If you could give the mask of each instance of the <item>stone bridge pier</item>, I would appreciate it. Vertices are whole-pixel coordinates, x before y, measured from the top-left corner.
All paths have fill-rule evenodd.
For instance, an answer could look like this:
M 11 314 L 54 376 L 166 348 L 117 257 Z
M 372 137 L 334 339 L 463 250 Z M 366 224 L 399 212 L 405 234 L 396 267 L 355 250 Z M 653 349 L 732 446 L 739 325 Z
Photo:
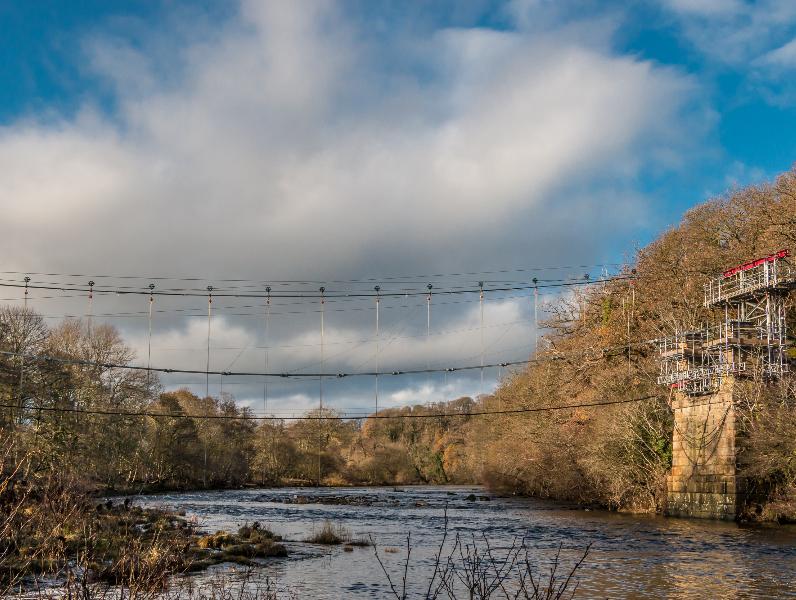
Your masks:
M 733 399 L 734 377 L 726 377 L 716 393 L 703 395 L 689 395 L 676 391 L 671 402 L 674 420 L 672 470 L 667 479 L 668 515 L 674 516 L 732 520 L 736 518 L 743 501 L 741 481 L 737 474 L 736 430 L 735 413 Z
M 791 371 L 791 359 L 788 354 L 787 315 L 786 306 L 789 293 L 796 288 L 796 266 L 789 261 L 790 250 L 785 249 L 729 269 L 704 284 L 704 307 L 713 311 L 717 319 L 696 329 L 676 331 L 674 336 L 658 340 L 660 369 L 658 383 L 669 387 L 674 394 L 671 404 L 674 416 L 673 451 L 672 470 L 667 483 L 668 515 L 724 519 L 735 519 L 743 506 L 744 485 L 737 475 L 737 454 L 738 432 L 734 402 L 737 378 L 772 382 Z

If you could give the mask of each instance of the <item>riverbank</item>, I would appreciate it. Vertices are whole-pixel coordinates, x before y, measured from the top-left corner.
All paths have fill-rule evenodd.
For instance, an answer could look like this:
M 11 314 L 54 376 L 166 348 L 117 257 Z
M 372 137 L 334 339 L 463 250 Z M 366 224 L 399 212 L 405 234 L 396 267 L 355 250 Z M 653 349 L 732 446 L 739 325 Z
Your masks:
M 288 552 L 279 537 L 257 522 L 243 524 L 231 533 L 222 530 L 209 535 L 197 527 L 196 520 L 187 518 L 183 512 L 133 505 L 128 499 L 117 503 L 109 499 L 97 503 L 95 499 L 69 489 L 30 491 L 18 485 L 13 494 L 6 494 L 0 558 L 0 593 L 39 589 L 44 582 L 48 586 L 77 581 L 86 585 L 103 583 L 141 592 L 151 592 L 165 588 L 168 578 L 174 574 L 200 571 L 222 563 L 253 565 L 257 559 L 287 556 Z
M 225 528 L 202 528 L 195 516 L 187 516 L 184 510 L 139 505 L 128 497 L 98 498 L 74 480 L 53 478 L 36 484 L 21 479 L 6 479 L 0 487 L 0 506 L 2 510 L 0 545 L 0 595 L 19 593 L 30 594 L 49 588 L 69 590 L 110 586 L 137 596 L 150 597 L 166 591 L 174 576 L 202 573 L 217 566 L 236 569 L 262 567 L 265 561 L 287 558 L 290 554 L 281 536 L 275 534 L 259 521 L 236 521 Z M 309 530 L 291 540 L 292 544 L 339 546 L 347 551 L 371 545 L 367 539 L 354 537 L 345 527 L 327 521 L 321 528 Z

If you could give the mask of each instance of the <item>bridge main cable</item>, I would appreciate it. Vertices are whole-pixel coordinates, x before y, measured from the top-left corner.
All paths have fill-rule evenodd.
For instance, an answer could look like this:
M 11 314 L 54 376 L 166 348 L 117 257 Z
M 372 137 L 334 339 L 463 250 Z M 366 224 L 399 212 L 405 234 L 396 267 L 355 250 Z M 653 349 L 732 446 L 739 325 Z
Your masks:
M 208 292 L 187 290 L 183 291 L 173 290 L 129 289 L 111 287 L 102 289 L 97 286 L 83 287 L 71 287 L 67 285 L 49 285 L 22 283 L 0 282 L 0 287 L 34 289 L 67 292 L 83 292 L 93 294 L 131 295 L 187 297 L 200 297 L 207 298 Z M 531 290 L 537 288 L 560 288 L 575 287 L 635 279 L 634 275 L 620 275 L 611 277 L 589 280 L 577 280 L 536 284 L 491 287 L 487 288 L 435 289 L 434 294 L 441 295 L 480 294 L 484 292 L 507 292 Z M 322 294 L 302 291 L 290 291 L 266 293 L 238 292 L 225 292 L 214 289 L 213 297 L 244 298 L 261 298 L 314 299 L 320 299 Z M 340 291 L 326 292 L 324 299 L 341 298 L 375 298 L 378 294 L 381 298 L 394 297 L 427 296 L 428 290 L 406 290 L 371 292 L 348 292 Z
M 29 360 L 72 365 L 100 367 L 110 369 L 119 369 L 156 372 L 169 374 L 173 373 L 188 374 L 252 377 L 295 378 L 307 378 L 311 379 L 328 378 L 361 377 L 371 377 L 377 375 L 390 375 L 395 376 L 402 375 L 447 372 L 482 369 L 481 365 L 468 365 L 456 367 L 411 369 L 389 371 L 345 372 L 316 372 L 310 373 L 278 372 L 223 371 L 199 369 L 184 369 L 102 362 L 71 358 L 64 358 L 48 355 L 23 353 L 10 351 L 0 351 L 0 355 L 18 357 Z M 483 365 L 485 368 L 494 367 L 504 367 L 529 364 L 528 359 Z
M 558 405 L 512 409 L 459 412 L 411 413 L 397 415 L 384 413 L 368 415 L 326 415 L 322 416 L 302 415 L 281 418 L 285 420 L 306 420 L 317 421 L 321 419 L 339 421 L 355 419 L 412 419 L 506 415 L 514 415 L 582 408 L 608 406 L 635 403 L 658 398 L 657 394 L 634 398 L 563 405 Z M 248 420 L 253 421 L 274 420 L 274 416 L 245 414 L 239 415 L 215 414 L 191 414 L 172 412 L 142 411 L 124 411 L 45 406 L 28 406 L 25 410 L 49 412 L 94 415 L 140 417 L 197 419 L 202 420 Z M 0 404 L 0 408 L 14 408 L 14 405 Z

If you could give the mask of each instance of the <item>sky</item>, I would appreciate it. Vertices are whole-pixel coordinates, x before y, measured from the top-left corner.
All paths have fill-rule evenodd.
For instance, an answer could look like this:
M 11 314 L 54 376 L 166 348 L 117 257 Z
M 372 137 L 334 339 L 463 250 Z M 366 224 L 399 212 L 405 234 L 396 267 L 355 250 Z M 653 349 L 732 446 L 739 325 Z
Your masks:
M 0 5 L 0 278 L 17 285 L 23 275 L 67 288 L 99 282 L 90 308 L 85 293 L 33 290 L 28 301 L 53 324 L 68 314 L 116 325 L 135 350 L 138 362 L 168 367 L 205 370 L 208 332 L 206 285 L 228 294 L 272 289 L 314 295 L 322 284 L 331 293 L 370 292 L 376 283 L 386 292 L 462 289 L 526 286 L 532 277 L 548 283 L 613 272 L 693 205 L 741 186 L 770 180 L 791 167 L 796 154 L 796 3 L 786 0 L 702 0 L 445 2 L 327 1 L 281 2 L 43 0 Z M 430 320 L 425 296 L 391 296 L 381 301 L 378 345 L 373 298 L 331 298 L 324 305 L 323 364 L 321 358 L 320 305 L 316 298 L 274 298 L 268 319 L 263 298 L 217 297 L 210 322 L 212 370 L 282 372 L 393 371 L 499 363 L 528 358 L 538 338 L 531 290 L 485 294 L 483 327 L 478 294 L 435 295 Z M 256 410 L 288 414 L 324 402 L 339 410 L 368 410 L 375 404 L 376 382 L 368 377 L 302 381 L 214 376 L 208 391 L 228 393 Z M 395 406 L 490 392 L 505 369 L 476 371 L 379 378 L 380 406 Z M 112 294 L 118 288 L 145 290 L 150 281 L 162 289 L 192 289 L 196 296 L 157 297 L 150 340 L 147 297 Z M 161 379 L 167 389 L 184 385 L 205 394 L 206 377 L 174 375 Z M 20 302 L 20 288 L 5 287 L 3 302 Z M 537 309 L 556 298 L 556 288 L 543 288 Z

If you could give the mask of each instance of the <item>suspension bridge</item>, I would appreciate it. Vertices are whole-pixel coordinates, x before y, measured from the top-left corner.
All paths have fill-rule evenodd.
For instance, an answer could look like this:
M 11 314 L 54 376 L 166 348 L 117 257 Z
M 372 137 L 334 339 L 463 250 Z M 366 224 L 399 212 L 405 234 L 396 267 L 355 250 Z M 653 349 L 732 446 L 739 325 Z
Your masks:
M 261 379 L 262 416 L 297 418 L 296 410 L 288 411 L 273 388 L 281 388 L 283 399 L 285 384 L 293 381 L 306 390 L 308 380 L 317 380 L 317 406 L 323 408 L 333 381 L 369 378 L 373 379 L 372 405 L 353 411 L 346 405 L 342 413 L 353 418 L 378 412 L 383 406 L 396 406 L 395 402 L 384 403 L 385 380 L 415 381 L 441 374 L 445 389 L 456 375 L 467 377 L 469 395 L 481 395 L 509 369 L 528 364 L 539 338 L 539 306 L 545 296 L 584 286 L 592 286 L 630 277 L 622 271 L 609 276 L 608 265 L 601 265 L 603 276 L 593 278 L 588 275 L 549 276 L 549 272 L 573 267 L 543 267 L 548 274 L 524 278 L 529 269 L 389 277 L 374 279 L 331 280 L 323 282 L 300 280 L 262 282 L 243 279 L 221 279 L 208 283 L 202 278 L 7 272 L 0 274 L 0 288 L 21 292 L 21 297 L 4 299 L 33 306 L 48 319 L 80 318 L 90 326 L 95 320 L 123 322 L 125 332 L 130 321 L 146 320 L 146 346 L 137 353 L 147 359 L 136 364 L 101 364 L 106 368 L 133 369 L 160 376 L 167 387 L 186 385 L 198 390 L 198 377 L 203 377 L 205 396 L 237 386 L 244 387 L 248 403 L 253 403 L 254 380 Z M 173 332 L 176 319 L 206 319 L 203 365 L 196 364 L 197 345 L 153 346 L 159 324 Z M 465 357 L 440 360 L 432 348 L 475 333 L 478 338 L 456 349 L 470 351 Z M 244 322 L 246 331 L 261 331 L 243 346 L 232 346 L 222 341 L 232 319 Z M 488 303 L 526 305 L 523 316 L 489 322 Z M 273 330 L 287 331 L 297 317 L 304 332 L 300 344 L 280 343 Z M 448 313 L 465 311 L 476 302 L 478 322 L 451 327 Z M 346 340 L 337 335 L 329 340 L 328 323 L 330 316 L 344 320 L 352 333 Z M 393 349 L 402 343 L 422 349 L 423 358 L 409 363 Z M 163 364 L 162 359 L 170 352 L 193 354 L 192 364 Z M 123 303 L 127 310 L 97 311 L 97 304 L 109 302 Z M 298 347 L 304 364 L 288 363 L 279 354 L 295 354 Z M 26 360 L 78 361 L 72 358 L 26 355 Z M 46 307 L 69 301 L 72 309 L 55 314 Z M 239 361 L 255 367 L 254 354 L 260 353 L 260 368 L 234 368 Z M 500 345 L 508 336 L 521 341 L 523 345 Z M 316 320 L 317 339 L 310 339 L 311 320 Z M 449 326 L 433 327 L 432 316 L 438 317 Z M 204 315 L 196 305 L 197 298 L 206 300 Z M 366 313 L 370 313 L 372 335 L 367 335 Z M 146 310 L 134 310 L 139 298 Z M 418 327 L 422 308 L 424 328 Z

